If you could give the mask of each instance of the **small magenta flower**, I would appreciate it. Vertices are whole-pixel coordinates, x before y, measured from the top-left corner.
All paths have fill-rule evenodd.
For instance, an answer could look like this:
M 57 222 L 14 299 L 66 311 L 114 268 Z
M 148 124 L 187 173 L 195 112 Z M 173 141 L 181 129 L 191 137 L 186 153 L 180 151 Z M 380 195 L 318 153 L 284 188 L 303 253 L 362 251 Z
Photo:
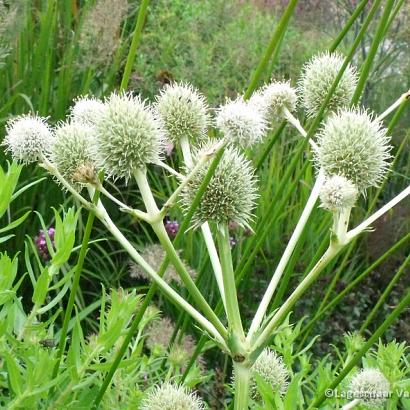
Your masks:
M 35 238 L 35 244 L 37 248 L 39 254 L 44 261 L 46 261 L 50 260 L 51 256 L 49 252 L 49 250 L 47 246 L 46 236 L 43 230 L 40 230 L 38 235 Z M 55 229 L 51 226 L 47 231 L 50 240 L 52 245 L 54 246 L 54 241 Z
M 173 220 L 167 219 L 164 221 L 164 225 L 166 230 L 168 234 L 171 239 L 175 238 L 179 230 L 179 224 L 177 220 Z

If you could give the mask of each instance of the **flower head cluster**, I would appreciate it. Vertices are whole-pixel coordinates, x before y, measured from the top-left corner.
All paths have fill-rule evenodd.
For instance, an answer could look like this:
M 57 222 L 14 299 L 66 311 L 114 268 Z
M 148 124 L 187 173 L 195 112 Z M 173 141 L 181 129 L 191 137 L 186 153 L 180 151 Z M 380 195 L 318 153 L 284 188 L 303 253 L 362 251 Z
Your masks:
M 50 258 L 50 253 L 47 244 L 46 235 L 44 231 L 40 230 L 38 235 L 35 238 L 35 244 L 38 250 L 38 252 L 41 257 L 44 261 L 48 261 Z M 52 226 L 47 231 L 47 233 L 52 245 L 54 246 L 54 240 L 55 230 Z
M 89 183 L 94 184 L 96 180 L 95 163 L 91 147 L 95 136 L 92 127 L 83 123 L 77 122 L 67 122 L 59 125 L 55 131 L 55 142 L 53 145 L 51 153 L 51 159 L 62 176 L 71 184 L 79 189 L 85 184 Z
M 157 163 L 160 159 L 164 146 L 164 135 L 161 123 L 150 108 L 139 98 L 125 93 L 119 94 L 113 93 L 106 99 L 104 108 L 95 127 L 96 132 L 95 147 L 98 164 L 106 171 L 107 175 L 114 178 L 123 177 L 128 179 L 138 170 L 144 169 L 148 163 Z
M 174 143 L 179 141 L 183 137 L 187 137 L 193 143 L 204 139 L 206 136 L 209 119 L 208 107 L 204 96 L 196 89 L 188 84 L 181 84 L 175 83 L 166 85 L 157 98 L 155 107 L 163 123 L 166 133 L 168 139 Z
M 387 399 L 390 392 L 390 383 L 379 369 L 373 368 L 366 368 L 368 369 L 363 369 L 353 377 L 350 383 L 349 390 L 353 397 L 361 400 L 361 404 L 368 408 L 378 408 L 382 406 Z
M 315 152 L 315 161 L 318 167 L 322 167 L 327 175 L 338 175 L 343 176 L 356 186 L 361 193 L 370 186 L 378 186 L 385 174 L 388 167 L 389 152 L 391 148 L 389 144 L 389 139 L 386 135 L 386 130 L 365 111 L 353 109 L 351 110 L 343 110 L 329 116 L 318 136 L 318 147 Z
M 145 344 L 152 354 L 159 356 L 162 356 L 166 354 L 168 347 L 170 347 L 168 359 L 173 364 L 183 368 L 194 353 L 196 346 L 194 338 L 189 335 L 184 335 L 180 341 L 173 343 L 171 347 L 169 346 L 173 335 L 175 331 L 175 325 L 167 316 L 162 318 L 156 318 L 147 326 L 147 335 L 145 340 Z
M 71 117 L 73 122 L 79 122 L 88 125 L 92 126 L 96 125 L 103 111 L 104 107 L 104 103 L 96 98 L 90 97 L 84 96 L 86 97 L 81 97 L 75 100 L 75 104 L 71 107 L 70 111 Z
M 272 350 L 265 348 L 262 352 L 251 368 L 251 393 L 256 400 L 260 398 L 257 390 L 257 386 L 255 378 L 255 374 L 257 374 L 263 378 L 271 387 L 273 392 L 282 395 L 286 393 L 288 386 L 289 372 L 285 366 L 281 357 L 280 357 Z
M 339 211 L 346 208 L 351 208 L 355 205 L 358 195 L 358 191 L 355 185 L 345 178 L 345 177 L 337 175 L 329 176 L 321 188 L 320 194 L 321 206 L 324 208 L 333 212 Z
M 250 147 L 255 144 L 259 143 L 265 135 L 267 128 L 267 123 L 261 111 L 257 108 L 255 104 L 248 103 L 241 98 L 228 102 L 217 110 L 216 124 L 226 139 L 233 144 L 238 145 L 244 148 Z
M 250 100 L 250 103 L 255 105 L 264 115 L 266 119 L 279 118 L 283 116 L 283 109 L 286 108 L 291 112 L 296 109 L 297 99 L 296 91 L 290 86 L 289 82 L 272 82 L 254 93 Z
M 173 220 L 167 219 L 164 221 L 164 225 L 166 230 L 168 234 L 171 239 L 175 238 L 179 230 L 179 224 L 177 220 Z
M 185 387 L 172 384 L 167 382 L 159 386 L 156 386 L 154 390 L 142 401 L 140 409 L 143 410 L 204 410 L 205 408 L 203 401 L 195 394 L 188 391 Z
M 6 135 L 3 144 L 10 153 L 15 161 L 22 162 L 26 164 L 38 161 L 44 155 L 48 155 L 50 148 L 53 143 L 54 137 L 50 128 L 45 119 L 37 116 L 29 115 L 24 115 L 8 121 L 6 128 Z
M 344 57 L 339 54 L 326 52 L 313 57 L 303 68 L 302 76 L 299 82 L 299 90 L 303 100 L 303 104 L 309 116 L 314 116 L 318 113 L 344 62 Z M 352 98 L 357 82 L 357 73 L 355 68 L 349 64 L 343 74 L 327 106 L 330 111 L 335 111 L 340 108 L 347 106 Z
M 237 223 L 241 226 L 247 227 L 252 218 L 252 211 L 255 205 L 255 201 L 257 197 L 257 186 L 256 179 L 252 165 L 239 150 L 229 145 L 225 150 L 219 163 L 196 210 L 193 218 L 194 226 L 198 226 L 207 221 L 213 221 L 217 223 L 228 223 L 232 221 Z M 190 207 L 201 184 L 207 173 L 209 168 L 209 164 L 204 164 L 187 185 L 182 193 L 181 198 L 183 208 L 186 212 Z M 202 153 L 210 148 L 206 145 L 194 152 L 194 163 L 201 157 Z
M 162 261 L 166 258 L 166 253 L 162 246 L 158 244 L 153 244 L 145 247 L 141 253 L 141 255 L 148 264 L 157 272 L 159 271 Z M 168 283 L 174 282 L 179 285 L 183 285 L 180 276 L 172 265 L 169 265 L 166 270 L 164 274 L 163 279 Z M 143 269 L 137 264 L 133 262 L 130 262 L 130 276 L 133 278 L 149 280 L 149 277 Z M 193 279 L 197 276 L 197 272 L 192 268 L 185 264 L 188 272 Z

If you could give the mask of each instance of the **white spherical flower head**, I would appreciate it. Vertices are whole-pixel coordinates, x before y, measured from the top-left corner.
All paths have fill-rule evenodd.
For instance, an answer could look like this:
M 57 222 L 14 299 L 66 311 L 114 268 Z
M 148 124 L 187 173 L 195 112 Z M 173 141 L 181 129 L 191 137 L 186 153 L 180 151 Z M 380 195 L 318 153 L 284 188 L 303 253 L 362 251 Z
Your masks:
M 248 103 L 241 98 L 239 98 L 233 101 L 230 101 L 218 109 L 216 119 L 216 125 L 228 141 L 243 148 L 247 148 L 261 141 L 267 130 L 267 123 L 261 111 L 253 104 Z
M 343 176 L 349 180 L 358 188 L 359 192 L 364 192 L 366 188 L 379 185 L 383 178 L 389 165 L 390 151 L 389 139 L 386 135 L 387 131 L 365 111 L 354 109 L 350 110 L 343 110 L 336 114 L 329 116 L 318 136 L 318 146 L 315 152 L 315 161 L 318 167 L 322 167 L 327 175 L 338 175 Z
M 53 143 L 54 137 L 50 128 L 45 119 L 37 116 L 28 115 L 24 115 L 8 121 L 6 128 L 6 134 L 2 145 L 6 146 L 6 151 L 9 151 L 15 161 L 21 162 L 26 164 L 35 162 L 41 159 L 42 155 L 47 155 Z
M 164 135 L 161 123 L 150 108 L 139 98 L 126 93 L 120 94 L 112 93 L 105 102 L 104 108 L 95 126 L 96 134 L 96 141 L 95 150 L 99 165 L 105 170 L 108 176 L 114 178 L 123 177 L 128 179 L 138 170 L 144 169 L 147 164 L 159 162 L 164 146 Z
M 95 98 L 84 96 L 86 97 L 81 97 L 75 100 L 75 104 L 70 108 L 70 112 L 73 122 L 78 122 L 93 126 L 98 122 L 99 118 L 103 111 L 104 107 L 103 102 Z
M 299 82 L 299 91 L 302 97 L 303 104 L 309 117 L 314 116 L 319 112 L 320 108 L 326 97 L 344 62 L 344 57 L 340 54 L 327 52 L 313 57 L 311 60 L 304 65 L 301 78 Z M 343 74 L 327 106 L 327 110 L 334 111 L 348 105 L 354 93 L 358 79 L 356 69 L 349 64 Z
M 321 206 L 324 208 L 333 212 L 340 211 L 347 208 L 351 208 L 355 205 L 358 195 L 358 191 L 355 185 L 345 178 L 344 176 L 334 175 L 327 178 L 321 189 L 320 194 Z
M 368 408 L 380 408 L 386 401 L 390 392 L 390 383 L 380 370 L 375 368 L 366 368 L 368 369 L 363 369 L 353 377 L 350 383 L 349 391 L 353 397 L 360 400 L 362 405 Z
M 140 410 L 204 410 L 205 406 L 202 400 L 194 393 L 188 391 L 185 387 L 172 384 L 167 382 L 159 386 L 156 386 L 154 390 L 143 400 L 140 406 Z
M 174 143 L 178 142 L 182 137 L 186 137 L 193 143 L 202 140 L 206 137 L 209 118 L 208 108 L 205 97 L 196 89 L 188 84 L 181 84 L 175 83 L 165 86 L 156 100 L 155 108 L 159 114 L 164 126 L 168 139 Z
M 286 393 L 288 386 L 289 373 L 281 357 L 276 354 L 273 350 L 266 348 L 262 352 L 251 368 L 251 393 L 256 400 L 260 399 L 257 389 L 257 386 L 255 378 L 255 374 L 257 374 L 263 378 L 271 387 L 273 392 L 282 395 Z
M 223 224 L 227 224 L 231 221 L 235 222 L 244 227 L 248 227 L 252 217 L 252 211 L 255 205 L 255 201 L 257 197 L 257 185 L 253 167 L 252 165 L 238 149 L 231 146 L 227 146 L 219 163 L 194 214 L 193 221 L 195 227 L 199 226 L 207 221 L 211 221 Z M 209 163 L 203 165 L 191 180 L 186 186 L 181 195 L 182 207 L 187 212 L 191 206 L 197 192 L 209 169 Z M 204 152 L 209 150 L 211 144 L 206 144 L 194 153 L 194 163 L 198 160 Z
M 62 176 L 79 190 L 85 183 L 96 183 L 96 168 L 93 153 L 91 148 L 95 135 L 92 127 L 82 123 L 76 122 L 67 122 L 59 125 L 55 131 L 56 138 L 50 156 L 52 161 L 55 165 Z
M 283 117 L 283 109 L 286 108 L 291 112 L 296 109 L 297 99 L 296 90 L 291 87 L 289 82 L 272 82 L 254 93 L 250 100 L 250 103 L 255 105 L 264 115 L 268 119 Z

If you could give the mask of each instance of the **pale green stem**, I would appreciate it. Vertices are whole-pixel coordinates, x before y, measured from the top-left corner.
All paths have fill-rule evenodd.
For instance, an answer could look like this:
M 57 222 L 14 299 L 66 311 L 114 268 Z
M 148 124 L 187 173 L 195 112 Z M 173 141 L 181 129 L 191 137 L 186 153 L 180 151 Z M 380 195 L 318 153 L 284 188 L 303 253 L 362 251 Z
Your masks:
M 360 404 L 360 399 L 356 399 L 351 402 L 347 404 L 342 407 L 342 410 L 348 410 L 352 409 L 356 407 Z
M 203 316 L 160 277 L 152 268 L 141 256 L 132 245 L 125 237 L 113 222 L 101 202 L 100 201 L 97 205 L 96 215 L 102 222 L 116 239 L 128 253 L 134 261 L 142 267 L 150 277 L 166 295 L 195 319 L 201 326 L 207 332 L 224 348 L 227 348 L 224 340 L 214 325 Z
M 408 92 L 402 94 L 394 103 L 381 114 L 376 118 L 376 121 L 381 121 L 391 113 L 399 107 L 400 107 L 403 102 L 410 98 L 410 90 L 406 91 Z
M 296 129 L 298 130 L 301 135 L 305 138 L 307 137 L 307 133 L 302 126 L 299 120 L 293 116 L 293 114 L 285 107 L 284 106 L 283 111 L 283 112 L 287 121 Z M 315 143 L 310 137 L 309 142 L 312 147 L 312 148 L 316 150 L 318 148 L 316 143 Z
M 314 282 L 322 271 L 328 264 L 339 252 L 343 246 L 332 240 L 330 246 L 318 262 L 288 298 L 268 323 L 261 334 L 258 337 L 252 347 L 257 352 L 261 350 L 266 345 L 276 329 L 282 322 L 288 313 L 304 293 Z
M 410 186 L 409 186 L 399 194 L 385 205 L 364 221 L 355 228 L 349 231 L 346 236 L 346 240 L 350 242 L 353 239 L 364 231 L 369 228 L 370 225 L 387 212 L 397 204 L 404 199 L 410 194 Z
M 222 274 L 226 300 L 227 316 L 230 330 L 233 330 L 234 335 L 242 339 L 244 338 L 244 334 L 237 296 L 234 272 L 232 262 L 229 230 L 228 226 L 225 222 L 224 224 L 219 224 L 217 228 L 217 234 L 219 250 L 219 254 L 222 268 Z
M 162 161 L 159 161 L 155 164 L 163 168 L 171 174 L 179 178 L 184 178 L 184 175 L 181 174 L 175 170 L 167 164 L 166 163 Z
M 233 362 L 234 372 L 234 385 L 235 389 L 234 396 L 234 410 L 247 410 L 249 406 L 248 404 L 249 400 L 250 372 L 250 368 L 243 365 L 237 362 Z
M 227 337 L 227 332 L 225 328 L 205 299 L 199 290 L 185 267 L 168 236 L 163 223 L 162 220 L 157 220 L 151 224 L 153 229 L 176 269 L 191 296 L 202 311 L 218 330 L 223 338 Z M 148 214 L 154 219 L 159 212 L 157 205 L 150 189 L 145 171 L 137 170 L 134 175 L 137 183 L 144 203 L 147 209 Z
M 219 259 L 217 250 L 215 244 L 208 222 L 206 222 L 201 225 L 201 229 L 205 242 L 213 269 L 214 274 L 220 294 L 222 302 L 224 306 L 226 313 L 226 300 L 224 286 L 223 281 L 221 264 Z M 182 150 L 185 163 L 188 168 L 192 168 L 193 162 L 189 143 L 188 138 L 182 137 L 180 141 L 180 145 Z M 221 142 L 222 146 L 225 142 L 222 140 Z
M 277 267 L 261 301 L 251 325 L 247 338 L 248 341 L 251 341 L 254 335 L 258 330 L 266 313 L 274 293 L 287 265 L 300 238 L 316 203 L 321 188 L 325 178 L 324 173 L 320 171 L 317 179 L 305 207 L 299 220 Z

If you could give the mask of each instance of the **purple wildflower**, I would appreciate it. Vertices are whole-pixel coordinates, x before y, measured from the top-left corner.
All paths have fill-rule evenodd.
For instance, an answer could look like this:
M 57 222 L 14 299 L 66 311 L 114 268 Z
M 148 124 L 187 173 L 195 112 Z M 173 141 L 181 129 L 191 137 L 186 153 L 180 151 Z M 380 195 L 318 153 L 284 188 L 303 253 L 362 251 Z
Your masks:
M 164 223 L 166 231 L 171 239 L 175 238 L 176 234 L 177 235 L 179 228 L 179 224 L 177 220 L 172 220 L 166 219 Z
M 48 261 L 51 257 L 47 246 L 47 243 L 45 234 L 43 230 L 40 230 L 38 235 L 35 238 L 35 244 L 38 250 L 39 254 L 44 261 Z M 55 229 L 51 226 L 47 231 L 48 235 L 53 246 L 54 246 L 54 241 Z

